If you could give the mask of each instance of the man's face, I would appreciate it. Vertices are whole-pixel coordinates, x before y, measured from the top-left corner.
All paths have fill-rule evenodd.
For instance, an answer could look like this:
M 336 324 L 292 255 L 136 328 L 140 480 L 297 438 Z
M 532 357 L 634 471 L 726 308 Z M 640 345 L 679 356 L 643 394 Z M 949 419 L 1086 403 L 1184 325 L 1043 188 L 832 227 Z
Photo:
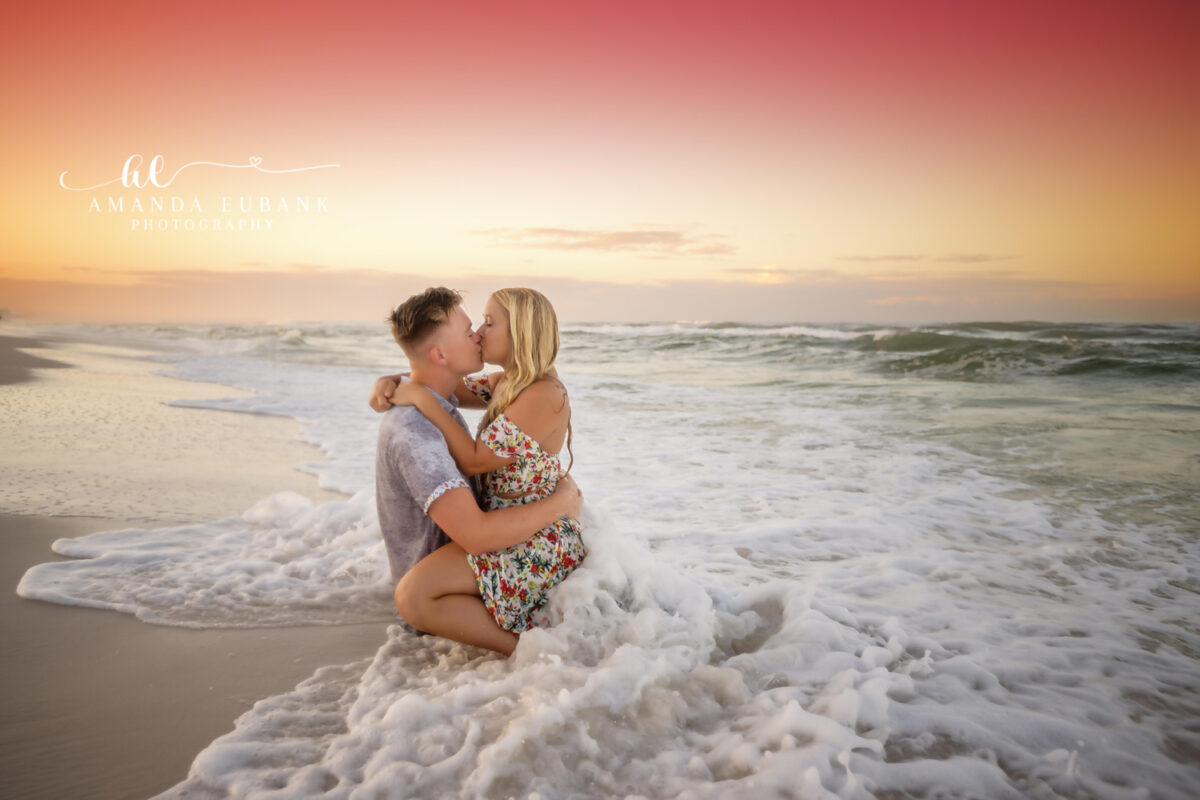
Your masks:
M 470 318 L 459 304 L 451 313 L 438 334 L 438 345 L 447 361 L 447 367 L 455 373 L 463 376 L 481 370 L 483 366 L 479 337 L 473 329 Z

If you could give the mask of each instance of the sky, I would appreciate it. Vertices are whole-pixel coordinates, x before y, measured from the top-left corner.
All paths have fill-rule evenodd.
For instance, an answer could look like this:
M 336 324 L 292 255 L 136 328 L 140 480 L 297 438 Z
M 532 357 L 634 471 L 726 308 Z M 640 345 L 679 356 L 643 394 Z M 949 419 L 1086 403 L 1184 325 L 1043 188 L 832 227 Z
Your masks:
M 4 191 L 0 195 L 0 311 L 35 320 L 185 322 L 378 320 L 410 294 L 437 283 L 465 289 L 479 308 L 490 289 L 518 284 L 542 289 L 567 321 L 921 322 L 991 320 L 1178 322 L 1200 320 L 1200 6 L 1189 0 L 824 1 L 582 0 L 464 3 L 41 3 L 6 9 L 0 51 Z

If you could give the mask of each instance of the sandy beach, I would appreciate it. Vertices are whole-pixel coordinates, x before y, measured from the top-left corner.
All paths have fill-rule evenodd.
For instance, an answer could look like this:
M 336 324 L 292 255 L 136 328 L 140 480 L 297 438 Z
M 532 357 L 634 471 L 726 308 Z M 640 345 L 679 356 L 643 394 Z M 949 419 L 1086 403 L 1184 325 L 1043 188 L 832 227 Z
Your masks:
M 8 588 L 0 602 L 0 630 L 6 645 L 0 658 L 5 696 L 0 724 L 0 796 L 30 798 L 132 798 L 153 796 L 185 778 L 195 753 L 231 727 L 234 719 L 263 697 L 288 690 L 321 666 L 370 657 L 384 638 L 384 625 L 200 631 L 151 625 L 119 613 L 43 603 L 17 597 L 15 587 L 29 566 L 62 558 L 49 549 L 55 539 L 129 527 L 154 528 L 239 514 L 259 499 L 276 491 L 293 490 L 318 503 L 343 496 L 320 489 L 315 478 L 294 469 L 296 464 L 321 458 L 320 450 L 297 440 L 298 423 L 288 419 L 168 407 L 170 399 L 236 395 L 237 390 L 152 375 L 155 367 L 130 350 L 78 342 L 45 342 L 0 335 L 0 435 L 5 447 L 0 469 L 0 577 Z

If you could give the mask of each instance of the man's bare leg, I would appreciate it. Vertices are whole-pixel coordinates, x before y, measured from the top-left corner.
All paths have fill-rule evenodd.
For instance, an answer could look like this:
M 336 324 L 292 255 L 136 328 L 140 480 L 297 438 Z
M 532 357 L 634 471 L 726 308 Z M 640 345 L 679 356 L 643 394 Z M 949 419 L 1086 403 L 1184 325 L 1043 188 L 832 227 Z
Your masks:
M 486 648 L 507 655 L 511 654 L 518 641 L 517 635 L 500 628 L 480 597 L 475 575 L 467 560 L 465 549 L 452 541 L 424 558 L 404 575 L 394 591 L 398 611 L 408 623 L 419 630 L 463 643 Z

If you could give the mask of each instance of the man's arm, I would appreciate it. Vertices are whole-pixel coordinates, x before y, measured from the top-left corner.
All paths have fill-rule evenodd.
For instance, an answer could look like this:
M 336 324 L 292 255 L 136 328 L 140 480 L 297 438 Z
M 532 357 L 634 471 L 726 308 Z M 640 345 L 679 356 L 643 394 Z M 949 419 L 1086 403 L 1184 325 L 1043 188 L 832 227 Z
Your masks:
M 461 488 L 448 490 L 430 505 L 428 513 L 435 523 L 454 541 L 470 554 L 476 555 L 505 548 L 521 542 L 562 517 L 578 517 L 582 503 L 582 494 L 570 476 L 563 476 L 553 494 L 546 499 L 531 503 L 511 506 L 487 512 L 481 510 L 470 490 Z

